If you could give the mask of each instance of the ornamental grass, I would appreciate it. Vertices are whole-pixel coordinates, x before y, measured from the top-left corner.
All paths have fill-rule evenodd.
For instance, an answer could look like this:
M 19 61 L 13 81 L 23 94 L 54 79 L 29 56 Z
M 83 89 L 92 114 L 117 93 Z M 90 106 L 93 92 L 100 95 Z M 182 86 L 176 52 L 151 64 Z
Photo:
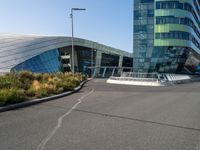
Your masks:
M 22 71 L 18 73 L 9 73 L 2 76 L 0 76 L 0 106 L 2 106 L 21 102 L 33 99 L 45 97 L 73 90 L 76 87 L 83 81 L 86 80 L 86 76 L 80 73 L 76 73 L 74 74 L 70 72 L 65 73 L 59 72 L 53 74 L 49 74 L 45 73 L 44 74 L 34 73 L 27 71 Z

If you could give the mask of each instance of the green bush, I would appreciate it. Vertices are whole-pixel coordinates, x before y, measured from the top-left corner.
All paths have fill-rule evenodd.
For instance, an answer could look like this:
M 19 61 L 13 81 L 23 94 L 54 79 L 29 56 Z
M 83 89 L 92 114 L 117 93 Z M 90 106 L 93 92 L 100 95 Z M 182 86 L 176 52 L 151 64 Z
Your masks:
M 64 91 L 70 91 L 74 89 L 75 88 L 74 83 L 68 81 L 64 81 L 62 86 Z
M 20 83 L 20 87 L 25 90 L 28 90 L 30 87 L 32 83 L 32 82 L 34 79 L 35 78 L 33 73 L 32 73 L 28 71 L 21 71 L 23 72 L 19 72 L 18 77 L 18 79 Z
M 70 91 L 74 89 L 75 87 L 79 85 L 79 81 L 75 80 L 77 79 L 69 78 L 71 79 L 67 79 L 59 81 L 56 82 L 56 89 L 63 88 L 63 91 Z
M 26 91 L 26 95 L 30 98 L 40 98 L 49 96 L 51 94 L 48 94 L 48 90 L 44 88 L 42 88 L 38 90 L 32 89 L 34 88 L 30 88 Z
M 33 73 L 29 71 L 22 71 L 18 73 L 19 79 L 22 79 L 33 80 L 35 77 Z
M 76 73 L 74 74 L 69 72 L 67 73 L 62 73 L 60 72 L 52 74 L 40 74 L 32 73 L 28 71 L 21 71 L 23 72 L 15 73 L 10 73 L 3 76 L 0 76 L 0 106 L 11 104 L 15 103 L 34 98 L 39 98 L 44 97 L 55 94 L 59 94 L 63 92 L 70 91 L 72 90 L 80 84 L 80 82 L 86 79 L 86 77 L 80 73 Z
M 56 83 L 52 84 L 44 84 L 46 85 L 42 88 L 46 89 L 48 94 L 51 95 L 57 93 L 56 91 L 57 91 L 55 84 Z
M 48 80 L 51 76 L 52 75 L 46 73 L 41 75 L 43 76 L 42 81 L 44 83 L 48 81 Z
M 80 73 L 76 73 L 76 78 L 80 81 L 82 81 L 86 80 L 86 76 Z
M 27 97 L 33 98 L 36 97 L 34 98 L 39 98 L 55 94 L 57 94 L 57 92 L 56 88 L 55 88 L 51 85 L 47 86 L 46 87 L 44 86 L 40 87 L 39 89 L 35 89 L 31 86 L 26 92 Z
M 47 97 L 49 95 L 47 89 L 43 88 L 39 89 L 41 90 L 36 90 L 35 93 L 35 97 L 38 98 Z
M 24 101 L 25 99 L 26 101 L 24 91 L 23 89 L 11 88 L 9 89 L 1 89 L 0 92 L 0 106 L 6 105 L 8 104 L 12 104 Z
M 38 82 L 42 82 L 43 78 L 43 74 L 37 74 L 39 73 L 35 74 L 37 73 L 34 74 L 34 79 L 40 81 Z
M 70 77 L 65 80 L 70 83 L 75 87 L 79 85 L 80 83 L 80 82 L 77 77 Z
M 34 88 L 31 87 L 25 92 L 27 97 L 35 97 L 36 96 L 36 92 Z
M 5 88 L 12 88 L 16 87 L 16 88 L 20 86 L 20 83 L 15 76 L 7 75 L 5 76 L 0 76 L 0 89 Z

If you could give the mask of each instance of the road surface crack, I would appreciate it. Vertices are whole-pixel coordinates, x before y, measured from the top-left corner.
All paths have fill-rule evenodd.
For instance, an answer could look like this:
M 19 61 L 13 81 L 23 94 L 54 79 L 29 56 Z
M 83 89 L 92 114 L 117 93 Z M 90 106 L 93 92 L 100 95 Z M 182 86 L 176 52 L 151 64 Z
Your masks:
M 63 120 L 65 117 L 69 115 L 72 111 L 76 109 L 79 104 L 81 104 L 83 99 L 88 96 L 94 92 L 94 88 L 92 88 L 92 90 L 88 93 L 84 95 L 77 100 L 78 102 L 73 105 L 73 107 L 64 114 L 57 119 L 57 124 L 53 129 L 47 136 L 47 137 L 43 139 L 41 143 L 38 145 L 37 150 L 43 150 L 50 139 L 54 136 L 58 129 L 62 126 Z
M 74 110 L 74 111 L 87 113 L 92 114 L 103 116 L 107 117 L 116 118 L 124 119 L 129 120 L 140 122 L 151 124 L 155 124 L 165 126 L 177 128 L 188 130 L 190 130 L 200 132 L 200 129 L 198 128 L 189 127 L 172 124 L 159 122 L 158 122 L 147 120 L 140 119 L 127 117 L 123 116 L 109 114 L 96 112 L 89 111 L 77 109 Z

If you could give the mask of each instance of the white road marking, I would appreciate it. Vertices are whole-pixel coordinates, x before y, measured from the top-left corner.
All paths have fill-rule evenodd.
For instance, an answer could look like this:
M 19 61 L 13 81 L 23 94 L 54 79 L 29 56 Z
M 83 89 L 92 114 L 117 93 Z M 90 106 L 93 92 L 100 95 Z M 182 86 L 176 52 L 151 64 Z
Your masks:
M 80 104 L 81 104 L 83 99 L 88 96 L 94 92 L 94 88 L 92 88 L 92 90 L 88 93 L 79 98 L 77 103 L 73 105 L 73 107 L 64 114 L 58 118 L 57 123 L 57 124 L 54 128 L 48 135 L 45 139 L 43 139 L 41 143 L 38 145 L 37 150 L 44 150 L 45 146 L 50 139 L 54 136 L 57 131 L 62 125 L 63 119 L 67 116 L 75 109 L 76 109 L 76 107 Z

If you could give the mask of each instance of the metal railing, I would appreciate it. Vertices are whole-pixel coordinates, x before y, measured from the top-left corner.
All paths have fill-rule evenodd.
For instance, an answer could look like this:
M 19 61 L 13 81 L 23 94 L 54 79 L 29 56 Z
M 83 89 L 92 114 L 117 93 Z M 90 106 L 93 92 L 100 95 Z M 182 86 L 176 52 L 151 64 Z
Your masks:
M 190 80 L 190 77 L 187 75 L 176 74 L 162 73 L 144 73 L 132 72 L 133 67 L 118 67 L 106 66 L 102 66 L 100 67 L 89 67 L 87 68 L 91 71 L 90 72 L 89 76 L 95 78 L 108 78 L 113 80 L 132 81 L 152 82 L 157 82 L 169 84 L 178 83 L 183 81 Z
M 114 77 L 112 76 L 108 79 L 115 80 L 128 81 L 136 81 L 149 82 L 159 82 L 159 79 L 153 78 L 140 78 L 126 77 Z
M 132 71 L 132 67 L 123 67 L 107 66 L 103 66 L 99 67 L 87 67 L 89 73 L 87 74 L 90 76 L 94 78 L 109 78 L 110 76 L 114 76 L 119 77 L 123 74 L 122 73 L 127 71 L 130 72 Z
M 181 83 L 186 82 L 191 80 L 191 77 L 189 75 L 173 74 L 169 74 L 161 73 L 163 74 L 155 73 L 140 73 L 128 72 L 124 72 L 126 73 L 122 73 L 121 77 L 110 76 L 112 77 L 108 78 L 112 80 L 125 81 L 130 81 L 147 82 L 152 82 L 156 83 L 155 82 L 167 85 L 178 83 Z

